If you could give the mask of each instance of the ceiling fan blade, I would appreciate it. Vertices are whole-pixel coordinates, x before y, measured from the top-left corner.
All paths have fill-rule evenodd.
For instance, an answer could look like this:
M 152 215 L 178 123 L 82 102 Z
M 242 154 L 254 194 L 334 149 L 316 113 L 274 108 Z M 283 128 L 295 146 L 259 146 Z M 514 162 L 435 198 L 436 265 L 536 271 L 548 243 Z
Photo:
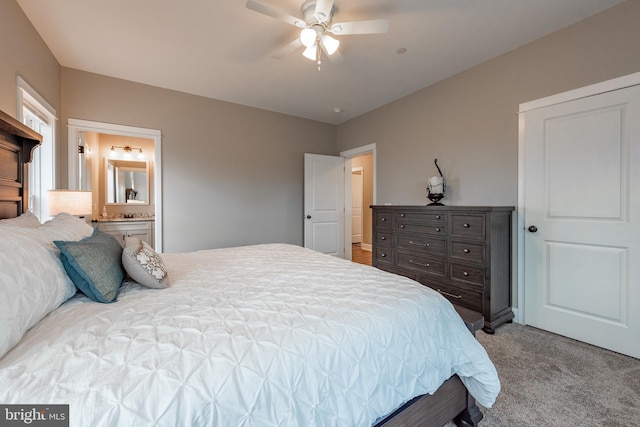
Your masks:
M 295 40 L 279 49 L 278 51 L 271 55 L 275 59 L 282 59 L 286 56 L 290 55 L 303 45 L 299 38 L 296 38 Z
M 274 18 L 282 21 L 299 28 L 305 28 L 307 25 L 303 19 L 297 18 L 280 9 L 273 7 L 262 2 L 258 0 L 248 0 L 245 6 L 249 9 Z
M 336 35 L 370 34 L 377 34 L 386 33 L 389 28 L 389 19 L 376 19 L 374 20 L 355 21 L 336 23 L 332 25 L 329 31 Z
M 315 10 L 315 16 L 320 22 L 324 22 L 328 21 L 331 16 L 332 8 L 333 8 L 334 0 L 317 0 Z

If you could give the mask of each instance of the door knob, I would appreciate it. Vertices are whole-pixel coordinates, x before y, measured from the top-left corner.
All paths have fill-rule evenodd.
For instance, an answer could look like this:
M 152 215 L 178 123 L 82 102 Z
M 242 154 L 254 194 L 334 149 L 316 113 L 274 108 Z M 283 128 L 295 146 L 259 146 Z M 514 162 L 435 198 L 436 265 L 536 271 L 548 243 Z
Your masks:
M 532 233 L 534 233 L 538 231 L 537 227 L 534 225 L 532 225 L 528 227 L 528 231 Z
M 306 217 L 307 219 L 311 219 L 312 218 L 311 215 L 307 215 Z

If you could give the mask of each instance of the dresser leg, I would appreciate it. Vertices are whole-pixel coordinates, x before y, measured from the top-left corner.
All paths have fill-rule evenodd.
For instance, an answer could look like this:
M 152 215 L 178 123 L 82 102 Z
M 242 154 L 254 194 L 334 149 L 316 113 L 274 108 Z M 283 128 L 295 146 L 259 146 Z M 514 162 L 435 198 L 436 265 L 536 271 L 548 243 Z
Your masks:
M 491 335 L 495 334 L 495 329 L 486 326 L 482 328 L 484 332 Z

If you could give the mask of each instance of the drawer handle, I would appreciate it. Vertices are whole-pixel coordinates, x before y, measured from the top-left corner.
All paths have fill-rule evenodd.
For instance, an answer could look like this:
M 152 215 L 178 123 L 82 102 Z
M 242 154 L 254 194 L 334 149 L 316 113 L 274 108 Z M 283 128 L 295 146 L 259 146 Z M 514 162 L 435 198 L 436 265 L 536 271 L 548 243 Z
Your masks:
M 435 218 L 437 219 L 441 219 L 441 216 L 440 215 L 436 215 Z
M 400 228 L 403 229 L 405 228 L 405 225 L 400 225 Z
M 381 257 L 383 257 L 383 258 L 387 256 L 386 253 L 381 253 Z
M 424 264 L 416 262 L 412 260 L 409 260 L 409 263 L 417 265 L 424 267 L 430 267 L 430 264 Z
M 435 228 L 436 233 L 437 232 L 440 232 L 442 230 L 439 228 Z
M 417 246 L 429 247 L 431 245 L 428 243 L 418 243 L 411 241 L 409 241 L 409 244 Z
M 441 293 L 443 295 L 451 297 L 457 299 L 462 299 L 462 296 L 453 294 L 443 291 L 439 289 L 437 289 L 437 292 Z
M 470 250 L 466 248 L 463 250 L 463 252 L 468 254 L 469 252 L 470 254 Z
M 464 271 L 463 274 L 465 276 L 469 276 L 469 273 L 466 271 Z
M 381 222 L 386 222 L 387 220 L 386 216 L 385 218 L 384 216 L 382 219 L 381 217 Z
M 400 214 L 400 217 L 403 218 L 405 217 L 405 214 Z
M 381 240 L 385 241 L 383 240 L 386 240 L 386 238 L 387 237 L 383 236 L 382 235 Z
M 470 224 L 466 223 L 464 223 L 463 226 L 465 228 L 469 228 L 470 226 Z

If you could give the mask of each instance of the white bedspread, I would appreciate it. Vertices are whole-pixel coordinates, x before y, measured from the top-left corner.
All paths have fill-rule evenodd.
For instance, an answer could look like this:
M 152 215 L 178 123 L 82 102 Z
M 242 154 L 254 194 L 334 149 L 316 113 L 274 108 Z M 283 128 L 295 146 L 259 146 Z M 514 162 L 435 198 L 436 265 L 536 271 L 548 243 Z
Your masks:
M 450 375 L 457 373 L 480 404 L 491 407 L 501 387 L 495 369 L 483 348 L 470 334 L 449 303 L 437 293 L 411 280 L 291 245 L 277 244 L 163 255 L 172 285 L 162 290 L 143 288 L 136 284 L 125 284 L 115 304 L 98 304 L 78 295 L 40 321 L 0 362 L 0 403 L 70 404 L 71 426 L 176 426 L 203 425 L 222 426 L 367 426 L 414 396 L 435 391 Z

